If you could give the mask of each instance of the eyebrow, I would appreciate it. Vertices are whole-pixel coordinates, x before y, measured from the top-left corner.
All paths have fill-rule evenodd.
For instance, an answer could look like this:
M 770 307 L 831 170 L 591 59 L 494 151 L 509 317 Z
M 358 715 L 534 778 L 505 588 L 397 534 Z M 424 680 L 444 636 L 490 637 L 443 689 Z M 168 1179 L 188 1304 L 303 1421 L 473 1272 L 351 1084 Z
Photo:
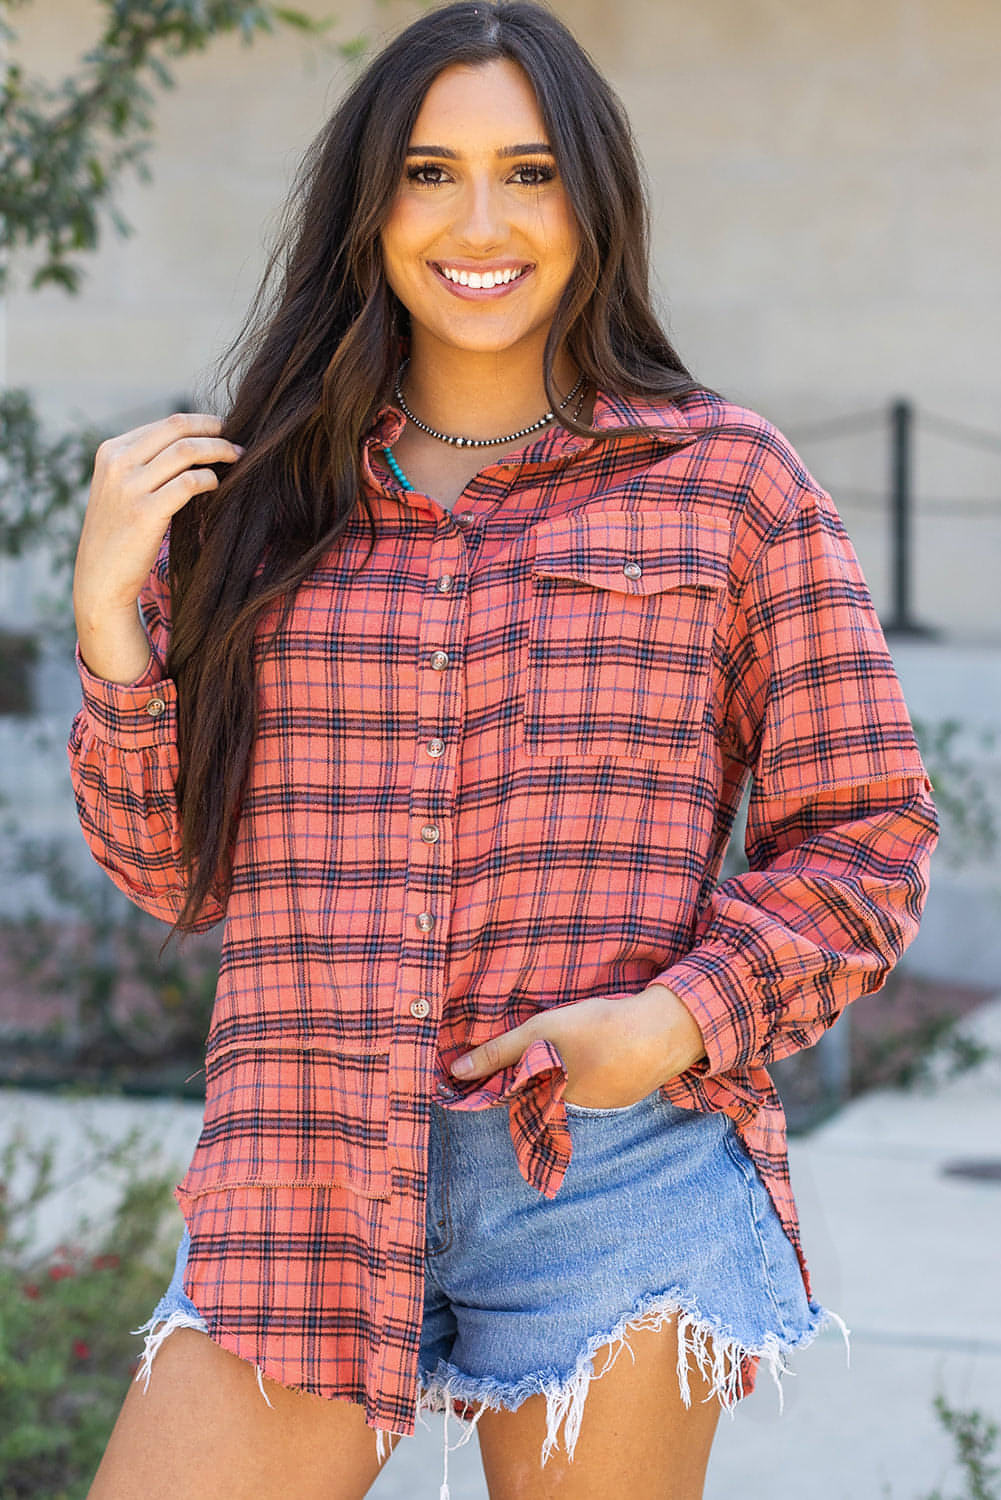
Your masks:
M 496 153 L 498 158 L 507 158 L 525 155 L 541 154 L 553 156 L 552 148 L 546 142 L 534 142 L 511 145 L 499 148 Z M 434 156 L 452 160 L 460 160 L 460 153 L 450 148 L 440 145 L 415 145 L 407 148 L 406 155 L 411 156 L 417 155 Z

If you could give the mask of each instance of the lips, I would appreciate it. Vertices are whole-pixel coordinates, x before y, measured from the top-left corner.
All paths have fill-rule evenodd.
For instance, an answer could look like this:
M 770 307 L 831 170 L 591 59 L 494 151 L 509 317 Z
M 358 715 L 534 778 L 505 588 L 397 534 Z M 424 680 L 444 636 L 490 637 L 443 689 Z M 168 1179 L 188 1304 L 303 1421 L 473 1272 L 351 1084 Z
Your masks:
M 479 274 L 487 270 L 495 272 L 506 270 L 517 270 L 524 266 L 520 274 L 508 282 L 498 284 L 491 288 L 465 286 L 450 279 L 445 275 L 440 264 L 429 261 L 431 268 L 439 282 L 445 286 L 452 294 L 466 300 L 483 300 L 506 296 L 528 279 L 534 270 L 534 265 L 523 263 L 510 263 L 506 266 L 496 266 L 477 268 L 449 263 L 451 269 L 475 271 Z

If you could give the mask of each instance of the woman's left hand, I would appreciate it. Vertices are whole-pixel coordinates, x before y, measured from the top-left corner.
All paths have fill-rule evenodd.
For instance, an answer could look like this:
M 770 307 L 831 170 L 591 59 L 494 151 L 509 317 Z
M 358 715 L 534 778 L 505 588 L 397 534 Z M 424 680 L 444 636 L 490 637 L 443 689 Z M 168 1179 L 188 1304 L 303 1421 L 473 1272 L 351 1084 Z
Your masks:
M 630 998 L 597 996 L 539 1012 L 520 1025 L 486 1041 L 454 1061 L 450 1071 L 464 1082 L 480 1078 L 518 1062 L 532 1041 L 549 1040 L 560 1053 L 567 1071 L 565 1099 L 590 1108 L 619 1108 L 635 1103 L 706 1055 L 698 1025 L 679 997 L 662 984 L 653 984 Z M 459 1062 L 471 1062 L 468 1072 L 458 1068 Z

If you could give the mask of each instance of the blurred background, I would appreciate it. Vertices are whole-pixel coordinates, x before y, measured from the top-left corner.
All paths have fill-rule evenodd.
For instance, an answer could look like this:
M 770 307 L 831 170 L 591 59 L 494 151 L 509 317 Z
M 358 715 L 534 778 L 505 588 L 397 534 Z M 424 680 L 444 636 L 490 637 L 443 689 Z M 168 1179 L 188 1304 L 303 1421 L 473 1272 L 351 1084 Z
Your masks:
M 649 177 L 658 301 L 677 348 L 698 378 L 775 421 L 837 503 L 867 573 L 935 786 L 943 829 L 922 931 L 883 991 L 856 1004 L 819 1045 L 775 1070 L 797 1147 L 816 1260 L 832 1286 L 850 1292 L 848 1243 L 856 1247 L 860 1282 L 877 1251 L 855 1231 L 887 1198 L 878 1176 L 860 1199 L 859 1173 L 884 1152 L 892 1180 L 927 1147 L 935 1182 L 969 1155 L 975 1165 L 940 1212 L 929 1181 L 916 1179 L 912 1229 L 951 1218 L 957 1235 L 941 1252 L 961 1281 L 996 1256 L 1001 1117 L 974 1113 L 949 1130 L 995 1076 L 1001 909 L 1001 308 L 1001 9 L 990 0 L 704 0 L 697 8 L 649 0 L 577 0 L 554 4 L 625 100 Z M 165 1182 L 198 1134 L 201 1049 L 213 997 L 218 933 L 158 956 L 165 929 L 130 906 L 92 864 L 77 827 L 63 748 L 80 693 L 71 655 L 70 566 L 98 442 L 176 409 L 203 410 L 214 363 L 238 328 L 262 270 L 298 160 L 367 55 L 426 7 L 397 0 L 304 0 L 295 8 L 219 0 L 18 0 L 3 9 L 0 175 L 0 775 L 3 879 L 0 889 L 0 1073 L 8 1133 L 7 1243 L 15 1241 L 12 1201 L 31 1230 L 9 1270 L 9 1296 L 25 1312 L 25 1284 L 51 1297 L 51 1315 L 82 1317 L 70 1294 L 86 1278 L 70 1251 L 118 1260 L 129 1231 L 119 1223 L 117 1249 L 99 1248 L 94 1226 L 65 1243 L 76 1166 L 58 1186 L 59 1141 L 47 1166 L 29 1143 L 49 1121 L 61 1141 L 79 1134 L 66 1100 L 116 1101 L 92 1167 L 117 1171 L 130 1100 L 176 1101 L 156 1132 L 177 1145 Z M 969 1328 L 955 1309 L 953 1280 L 937 1285 L 917 1261 L 886 1347 L 918 1350 L 936 1304 L 945 1354 L 962 1353 L 967 1449 L 981 1442 L 987 1495 L 990 1436 L 972 1417 L 982 1375 L 1001 1410 L 1001 1311 L 972 1299 Z M 101 1383 L 119 1400 L 121 1372 L 101 1375 L 102 1325 L 95 1312 L 59 1376 L 37 1377 L 48 1400 Z M 922 1401 L 888 1364 L 872 1378 L 903 1391 L 940 1463 L 949 1461 L 949 1417 L 931 1412 L 932 1368 L 901 1354 L 924 1381 Z M 848 1495 L 917 1495 L 898 1480 L 908 1455 L 854 1473 L 841 1446 L 828 1466 Z M 164 1184 L 141 1184 L 92 1200 L 138 1212 L 137 1244 Z M 860 1391 L 838 1367 L 839 1397 L 824 1393 L 817 1420 L 845 1401 L 848 1422 L 864 1426 Z M 176 1218 L 138 1285 L 139 1307 L 172 1257 Z M 793 1458 L 768 1485 L 772 1496 L 801 1495 L 809 1472 Z M 836 1186 L 806 1153 L 821 1141 L 845 1144 Z M 38 1469 L 10 1494 L 86 1493 Z M 841 1191 L 847 1221 L 840 1241 L 824 1215 Z M 125 1271 L 116 1263 L 110 1284 L 120 1299 Z M 770 1425 L 759 1456 L 775 1449 Z

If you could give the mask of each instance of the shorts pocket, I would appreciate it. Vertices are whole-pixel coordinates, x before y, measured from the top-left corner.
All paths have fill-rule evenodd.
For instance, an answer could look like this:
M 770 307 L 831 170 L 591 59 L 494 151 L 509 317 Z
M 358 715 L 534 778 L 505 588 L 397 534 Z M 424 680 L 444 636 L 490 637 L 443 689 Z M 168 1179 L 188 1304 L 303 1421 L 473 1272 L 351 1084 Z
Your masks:
M 597 511 L 557 518 L 536 528 L 528 627 L 523 662 L 522 740 L 527 752 L 540 755 L 611 754 L 690 761 L 697 756 L 705 726 L 715 630 L 727 582 L 730 532 L 723 518 L 689 512 L 636 511 L 620 512 Z
M 342 1186 L 368 1198 L 388 1198 L 387 1139 L 389 1052 L 347 1052 L 318 1039 L 278 1038 L 267 1041 L 230 1043 L 206 1052 L 206 1103 L 202 1130 L 189 1169 L 178 1187 L 183 1195 L 239 1186 Z
M 627 1114 L 649 1106 L 655 1101 L 659 1093 L 659 1087 L 650 1094 L 637 1101 L 625 1106 L 604 1108 L 579 1105 L 564 1098 L 563 1102 L 567 1115 L 575 1115 L 599 1117 L 608 1117 Z

